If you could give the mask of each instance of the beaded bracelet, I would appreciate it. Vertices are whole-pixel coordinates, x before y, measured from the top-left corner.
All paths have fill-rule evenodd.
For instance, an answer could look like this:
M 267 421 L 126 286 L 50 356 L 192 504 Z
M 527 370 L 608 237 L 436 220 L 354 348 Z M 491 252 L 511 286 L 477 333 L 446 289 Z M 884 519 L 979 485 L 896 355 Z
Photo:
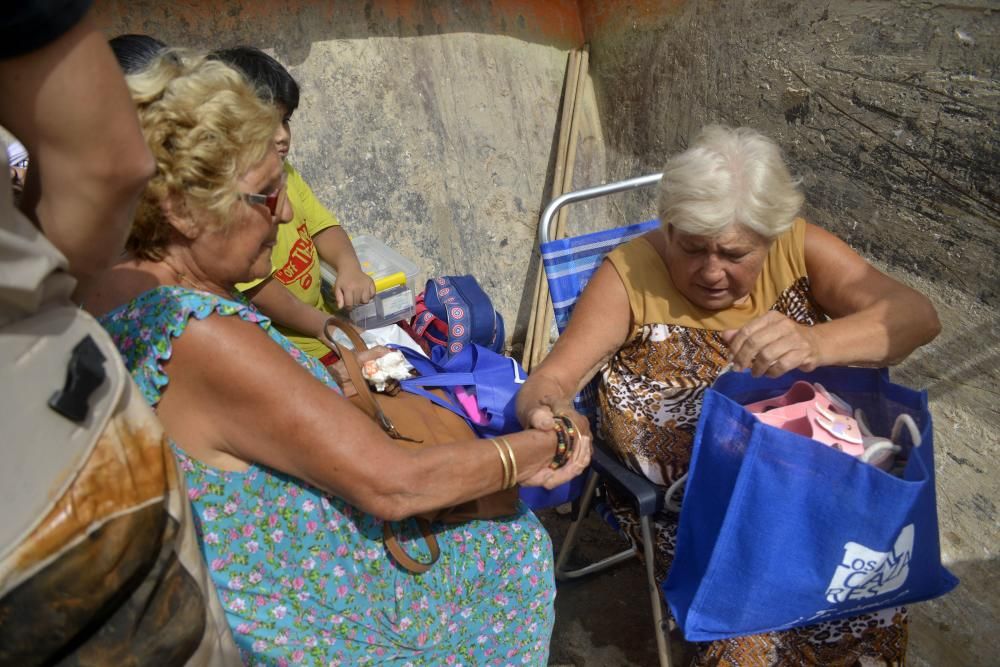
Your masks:
M 556 448 L 556 452 L 549 466 L 553 469 L 558 468 L 565 464 L 568 457 L 567 453 L 568 449 L 568 439 L 566 435 L 564 427 L 561 422 L 556 420 L 554 431 L 557 439 Z
M 557 441 L 556 453 L 550 465 L 551 470 L 560 468 L 566 464 L 573 450 L 577 438 L 578 432 L 574 424 L 570 418 L 562 414 L 554 415 L 555 430 Z

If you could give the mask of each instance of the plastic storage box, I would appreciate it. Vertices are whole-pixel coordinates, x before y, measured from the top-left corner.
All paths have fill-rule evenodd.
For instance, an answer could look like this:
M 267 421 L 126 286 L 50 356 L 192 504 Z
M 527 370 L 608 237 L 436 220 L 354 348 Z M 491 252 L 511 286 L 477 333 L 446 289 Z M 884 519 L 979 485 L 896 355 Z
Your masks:
M 376 294 L 372 302 L 354 307 L 350 312 L 350 319 L 358 326 L 364 329 L 375 328 L 412 318 L 415 313 L 415 284 L 418 271 L 416 264 L 402 256 L 377 239 L 369 235 L 358 235 L 351 238 L 362 268 L 375 282 Z M 321 262 L 321 270 L 324 297 L 331 306 L 336 307 L 336 299 L 331 292 L 337 274 L 328 264 Z

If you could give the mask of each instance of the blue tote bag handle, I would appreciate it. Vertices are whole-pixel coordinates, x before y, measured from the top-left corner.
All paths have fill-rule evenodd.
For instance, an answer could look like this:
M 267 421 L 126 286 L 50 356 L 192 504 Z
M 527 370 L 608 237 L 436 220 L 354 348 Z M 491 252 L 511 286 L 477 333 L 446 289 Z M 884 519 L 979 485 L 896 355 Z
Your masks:
M 469 416 L 460 406 L 442 398 L 438 395 L 427 391 L 425 387 L 445 388 L 449 389 L 457 385 L 460 386 L 467 383 L 456 382 L 454 376 L 445 374 L 427 377 L 419 377 L 400 381 L 400 387 L 409 393 L 421 396 L 446 409 L 468 420 Z
M 514 399 L 526 375 L 516 361 L 476 344 L 470 344 L 456 354 L 449 357 L 443 353 L 435 354 L 429 359 L 412 350 L 398 348 L 418 372 L 419 377 L 401 380 L 400 385 L 405 391 L 423 396 L 466 419 L 481 437 L 491 437 L 513 432 L 521 429 L 516 417 Z M 453 395 L 456 387 L 474 387 L 479 408 L 485 415 L 485 421 L 471 419 Z M 438 388 L 446 390 L 447 399 L 429 392 L 427 388 Z

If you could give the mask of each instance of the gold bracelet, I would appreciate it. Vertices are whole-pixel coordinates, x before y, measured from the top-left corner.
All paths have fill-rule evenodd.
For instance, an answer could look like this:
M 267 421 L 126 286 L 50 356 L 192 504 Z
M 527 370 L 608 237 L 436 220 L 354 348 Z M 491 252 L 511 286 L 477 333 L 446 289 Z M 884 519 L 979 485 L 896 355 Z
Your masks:
M 503 469 L 503 475 L 501 489 L 503 490 L 509 488 L 508 485 L 510 480 L 511 468 L 509 460 L 508 462 L 507 456 L 503 449 L 496 439 L 491 439 L 490 442 L 495 446 L 501 461 Z
M 509 455 L 512 469 L 512 473 L 509 486 L 505 488 L 512 488 L 517 484 L 518 476 L 518 472 L 516 458 L 513 450 L 506 438 L 501 437 L 500 440 L 505 446 Z

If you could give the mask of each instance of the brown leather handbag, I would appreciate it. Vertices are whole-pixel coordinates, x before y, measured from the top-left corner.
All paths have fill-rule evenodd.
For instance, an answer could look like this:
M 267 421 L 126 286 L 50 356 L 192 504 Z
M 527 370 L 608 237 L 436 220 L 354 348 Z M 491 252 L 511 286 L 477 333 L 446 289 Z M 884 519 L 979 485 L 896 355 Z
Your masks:
M 402 446 L 419 449 L 444 443 L 475 439 L 478 437 L 465 420 L 425 398 L 401 391 L 393 395 L 372 392 L 362 374 L 355 352 L 337 343 L 330 328 L 340 329 L 351 341 L 355 351 L 367 350 L 367 346 L 355 329 L 345 321 L 332 316 L 327 322 L 324 334 L 334 344 L 357 393 L 349 400 L 364 412 Z M 411 572 L 419 574 L 427 571 L 439 557 L 440 550 L 431 526 L 432 521 L 455 524 L 475 519 L 489 519 L 512 515 L 516 512 L 518 501 L 517 486 L 511 489 L 501 490 L 461 504 L 419 514 L 414 517 L 431 553 L 430 561 L 422 562 L 410 557 L 401 546 L 390 522 L 383 523 L 383 537 L 386 548 L 399 564 Z

